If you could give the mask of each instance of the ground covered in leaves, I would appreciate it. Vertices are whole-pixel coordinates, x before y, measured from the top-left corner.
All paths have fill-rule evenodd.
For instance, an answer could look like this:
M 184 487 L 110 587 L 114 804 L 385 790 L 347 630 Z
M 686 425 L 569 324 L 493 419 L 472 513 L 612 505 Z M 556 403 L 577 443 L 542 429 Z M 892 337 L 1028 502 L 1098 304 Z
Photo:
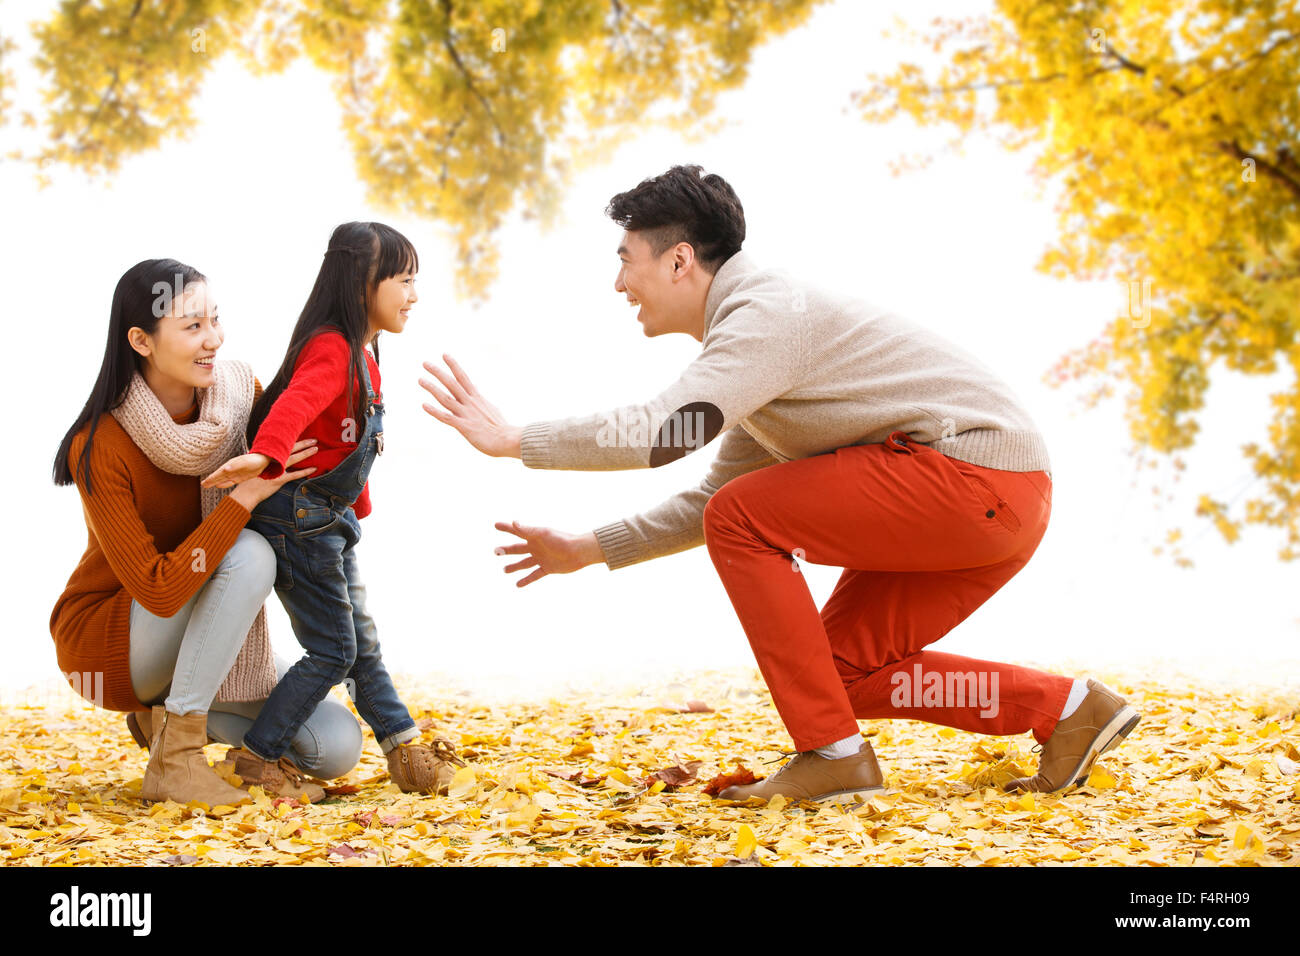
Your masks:
M 649 688 L 575 692 L 559 700 L 489 702 L 441 681 L 398 682 L 427 736 L 448 735 L 468 762 L 447 796 L 406 795 L 389 782 L 384 761 L 368 729 L 362 762 L 322 804 L 303 806 L 254 791 L 255 803 L 237 808 L 165 803 L 145 808 L 138 796 L 148 754 L 133 744 L 120 714 L 74 706 L 10 706 L 0 713 L 0 864 L 11 866 L 84 865 L 736 865 L 1296 865 L 1300 860 L 1300 755 L 1297 751 L 1297 698 L 1276 690 L 1226 689 L 1094 673 L 1137 707 L 1143 719 L 1126 742 L 1100 759 L 1086 786 L 1062 795 L 1007 795 L 996 785 L 1035 769 L 1032 736 L 993 739 L 912 721 L 862 722 L 886 775 L 888 791 L 856 806 L 772 805 L 757 807 L 718 801 L 706 793 L 715 777 L 745 768 L 762 777 L 776 768 L 789 742 L 756 671 L 701 674 Z M 227 749 L 214 743 L 206 751 L 215 763 Z

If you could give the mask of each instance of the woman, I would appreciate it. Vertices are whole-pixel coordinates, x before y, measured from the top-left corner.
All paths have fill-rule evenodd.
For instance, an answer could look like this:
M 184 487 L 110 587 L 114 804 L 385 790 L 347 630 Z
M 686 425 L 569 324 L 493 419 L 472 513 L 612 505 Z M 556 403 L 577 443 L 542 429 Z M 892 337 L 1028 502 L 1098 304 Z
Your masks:
M 148 802 L 199 800 L 210 805 L 248 802 L 247 792 L 228 785 L 207 763 L 201 749 L 210 739 L 237 746 L 287 663 L 272 658 L 262 607 L 274 584 L 276 561 L 269 543 L 245 527 L 252 509 L 286 482 L 312 474 L 311 466 L 272 479 L 251 478 L 229 490 L 200 489 L 200 477 L 245 448 L 247 416 L 261 388 L 244 362 L 213 362 L 224 336 L 205 276 L 171 258 L 140 262 L 122 276 L 114 293 L 105 356 L 92 393 L 58 450 L 54 465 L 54 483 L 78 485 L 88 529 L 87 548 L 52 613 L 50 624 L 61 669 L 77 691 L 101 707 L 128 712 L 133 734 L 151 753 L 140 795 Z M 357 764 L 362 744 L 359 724 L 344 705 L 329 699 L 318 705 L 282 761 L 278 792 L 319 800 L 324 792 L 301 778 L 304 770 L 324 779 L 341 775 Z M 315 452 L 312 441 L 297 442 L 287 464 L 293 466 Z

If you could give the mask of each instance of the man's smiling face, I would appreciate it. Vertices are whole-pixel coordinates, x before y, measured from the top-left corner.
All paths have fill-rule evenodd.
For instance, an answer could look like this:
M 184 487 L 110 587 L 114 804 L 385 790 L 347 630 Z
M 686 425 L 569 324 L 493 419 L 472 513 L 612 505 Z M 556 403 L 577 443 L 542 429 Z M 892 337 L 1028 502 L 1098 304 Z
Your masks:
M 673 326 L 675 293 L 673 278 L 675 258 L 672 246 L 657 256 L 648 240 L 639 232 L 625 231 L 617 251 L 621 264 L 615 285 L 616 291 L 625 294 L 630 304 L 638 307 L 638 318 L 647 337 L 678 330 Z

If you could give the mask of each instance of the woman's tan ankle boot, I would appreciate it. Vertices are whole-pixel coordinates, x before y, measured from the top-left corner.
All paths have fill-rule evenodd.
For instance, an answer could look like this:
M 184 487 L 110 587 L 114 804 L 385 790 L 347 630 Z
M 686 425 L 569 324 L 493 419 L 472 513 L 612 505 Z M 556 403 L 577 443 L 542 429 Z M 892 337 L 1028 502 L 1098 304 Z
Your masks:
M 151 747 L 152 735 L 152 711 L 132 711 L 127 713 L 125 719 L 128 729 L 138 746 L 147 750 Z
M 129 731 L 137 744 L 144 749 L 149 750 L 152 744 L 153 730 L 153 721 L 152 710 L 127 712 L 125 720 Z M 220 741 L 209 735 L 207 743 L 219 743 Z
M 245 791 L 232 786 L 220 778 L 208 764 L 202 749 L 207 742 L 206 713 L 198 711 L 183 715 L 168 712 L 163 705 L 155 705 L 151 715 L 153 738 L 151 742 L 150 757 L 141 788 L 141 798 L 146 804 L 166 800 L 184 803 L 199 801 L 210 806 L 239 804 L 251 802 L 251 796 Z

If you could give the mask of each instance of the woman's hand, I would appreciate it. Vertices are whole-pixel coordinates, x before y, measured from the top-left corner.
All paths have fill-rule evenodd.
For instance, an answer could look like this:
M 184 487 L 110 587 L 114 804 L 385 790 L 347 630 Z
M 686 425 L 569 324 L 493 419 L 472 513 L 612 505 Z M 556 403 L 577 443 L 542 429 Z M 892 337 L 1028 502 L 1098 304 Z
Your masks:
M 276 492 L 286 482 L 306 477 L 315 471 L 315 467 L 291 471 L 291 467 L 319 450 L 316 439 L 305 439 L 297 441 L 286 463 L 285 472 L 273 480 L 254 477 L 245 480 L 236 485 L 230 496 L 236 500 L 251 512 L 256 506 Z M 241 460 L 236 458 L 232 462 Z
M 446 395 L 427 379 L 421 378 L 419 384 L 432 394 L 445 409 L 441 410 L 428 403 L 423 404 L 424 410 L 436 419 L 457 429 L 475 448 L 492 457 L 520 457 L 520 442 L 523 430 L 508 423 L 494 405 L 480 395 L 460 366 L 448 355 L 444 353 L 443 358 L 451 370 L 452 375 L 430 362 L 423 362 L 424 368 L 438 378 L 451 394 Z
M 568 573 L 605 559 L 594 533 L 582 535 L 570 535 L 550 529 L 524 526 L 516 522 L 497 522 L 494 526 L 499 530 L 510 532 L 524 539 L 523 543 L 500 546 L 495 549 L 496 554 L 526 554 L 524 559 L 504 567 L 505 573 L 536 566 L 536 570 L 515 583 L 517 587 L 522 587 L 550 573 Z
M 270 460 L 266 455 L 249 453 L 232 458 L 201 481 L 201 487 L 212 487 L 225 488 L 258 476 L 269 466 Z

